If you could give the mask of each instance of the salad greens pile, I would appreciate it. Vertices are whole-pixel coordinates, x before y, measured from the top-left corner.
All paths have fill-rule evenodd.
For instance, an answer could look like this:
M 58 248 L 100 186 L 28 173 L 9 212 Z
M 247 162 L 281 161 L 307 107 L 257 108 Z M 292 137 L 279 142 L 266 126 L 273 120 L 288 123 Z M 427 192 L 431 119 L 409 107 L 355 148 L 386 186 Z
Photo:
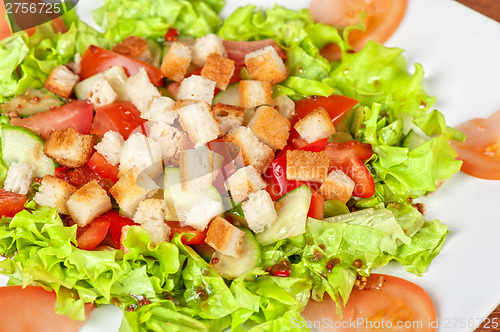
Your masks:
M 104 6 L 94 12 L 95 21 L 107 32 L 98 32 L 76 18 L 73 11 L 63 17 L 70 27 L 67 33 L 54 34 L 49 24 L 42 25 L 31 38 L 25 33 L 18 33 L 0 42 L 0 102 L 23 92 L 28 86 L 41 87 L 53 68 L 72 60 L 90 44 L 109 47 L 131 34 L 159 41 L 170 26 L 179 29 L 180 35 L 199 37 L 214 31 L 223 39 L 248 41 L 273 38 L 286 50 L 290 77 L 275 87 L 274 96 L 287 95 L 295 100 L 314 95 L 342 94 L 360 100 L 360 105 L 347 114 L 341 123 L 352 138 L 371 145 L 375 154 L 366 164 L 375 179 L 376 193 L 373 197 L 356 200 L 355 207 L 361 211 L 318 220 L 308 218 L 305 234 L 263 246 L 261 267 L 232 281 L 225 280 L 189 246 L 183 245 L 179 236 L 155 247 L 149 246 L 149 233 L 138 227 L 131 227 L 124 244 L 131 251 L 84 251 L 76 247 L 76 226 L 65 227 L 56 210 L 28 202 L 26 209 L 14 217 L 0 219 L 0 253 L 8 258 L 0 263 L 0 273 L 10 276 L 9 284 L 38 284 L 57 292 L 56 312 L 83 320 L 83 303 L 116 304 L 126 312 L 120 331 L 219 331 L 229 327 L 236 331 L 247 329 L 251 331 L 289 331 L 291 318 L 303 322 L 300 313 L 310 298 L 320 300 L 326 292 L 337 302 L 339 314 L 347 300 L 358 274 L 368 276 L 371 270 L 385 265 L 392 260 L 398 261 L 410 272 L 422 274 L 440 250 L 448 231 L 438 220 L 427 221 L 411 204 L 411 199 L 436 190 L 436 185 L 459 171 L 461 163 L 447 143 L 450 139 L 463 140 L 463 134 L 447 126 L 442 113 L 430 109 L 434 100 L 422 88 L 423 68 L 416 64 L 414 74 L 409 73 L 401 49 L 384 47 L 372 41 L 359 53 L 352 53 L 345 37 L 353 26 L 339 32 L 336 28 L 314 22 L 308 10 L 293 11 L 279 6 L 263 11 L 249 5 L 239 9 L 223 22 L 218 15 L 224 4 L 223 0 L 105 0 Z M 342 51 L 342 60 L 330 62 L 321 56 L 319 50 L 329 42 L 336 43 Z M 285 260 L 292 264 L 290 277 L 275 277 L 266 272 L 266 268 Z M 142 297 L 147 298 L 152 303 L 140 306 Z M 328 264 L 337 258 L 338 264 Z M 354 266 L 356 259 L 363 263 Z

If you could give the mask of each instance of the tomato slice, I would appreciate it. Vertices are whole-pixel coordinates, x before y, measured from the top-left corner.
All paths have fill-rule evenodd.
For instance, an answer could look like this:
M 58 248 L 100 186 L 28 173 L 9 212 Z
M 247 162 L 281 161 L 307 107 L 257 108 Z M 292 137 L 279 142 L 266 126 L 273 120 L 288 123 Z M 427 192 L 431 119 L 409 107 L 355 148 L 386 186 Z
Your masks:
M 89 133 L 90 127 L 92 122 L 93 110 L 92 105 L 86 101 L 75 101 L 70 103 L 69 103 L 44 112 L 38 113 L 26 118 L 15 118 L 11 119 L 11 123 L 16 126 L 21 126 L 32 130 L 41 136 L 42 138 L 47 139 L 51 132 L 54 130 L 73 128 L 81 134 L 85 134 Z
M 93 170 L 92 170 L 88 164 L 81 167 L 75 168 L 62 167 L 56 168 L 54 176 L 64 180 L 78 188 L 95 179 L 107 192 L 114 185 L 114 181 L 102 177 Z
M 131 76 L 139 72 L 140 68 L 144 68 L 146 71 L 152 83 L 157 86 L 163 86 L 163 75 L 160 69 L 151 65 L 106 49 L 91 44 L 84 53 L 81 60 L 81 69 L 80 76 L 82 80 L 94 75 L 102 72 L 114 66 L 119 65 L 124 68 L 128 76 Z
M 137 225 L 132 219 L 122 216 L 116 211 L 108 211 L 105 215 L 110 221 L 109 232 L 112 238 L 113 243 L 116 249 L 121 249 L 121 242 L 122 230 L 124 226 L 130 226 Z
M 96 151 L 87 162 L 87 165 L 96 173 L 100 176 L 104 178 L 110 179 L 112 181 L 116 183 L 118 180 L 118 176 L 119 170 L 118 166 L 115 166 L 109 163 L 103 155 Z
M 409 281 L 393 276 L 378 274 L 372 274 L 361 289 L 355 286 L 344 309 L 342 321 L 335 313 L 335 305 L 329 296 L 325 296 L 324 302 L 310 301 L 301 315 L 312 322 L 321 322 L 328 318 L 329 326 L 334 327 L 328 331 L 382 331 L 429 332 L 437 330 L 436 312 L 429 296 L 421 287 Z
M 24 205 L 27 200 L 27 196 L 8 191 L 0 188 L 0 216 L 12 217 L 19 212 L 24 209 Z
M 328 139 L 324 138 L 315 142 L 309 143 L 307 143 L 307 141 L 303 139 L 295 139 L 292 143 L 295 149 L 314 152 L 318 152 L 323 151 L 325 150 L 328 143 Z
M 500 109 L 487 119 L 477 118 L 471 120 L 457 127 L 457 129 L 465 133 L 467 137 L 466 141 L 462 143 L 454 141 L 450 142 L 451 146 L 458 152 L 458 159 L 462 160 L 463 164 L 461 170 L 468 174 L 479 178 L 493 180 L 500 180 Z
M 107 215 L 102 215 L 93 220 L 88 226 L 88 228 L 77 238 L 78 248 L 85 250 L 92 250 L 95 248 L 103 241 L 107 234 L 110 226 L 110 219 Z
M 170 227 L 171 231 L 171 238 L 176 234 L 189 233 L 195 235 L 191 240 L 187 241 L 185 237 L 182 238 L 182 243 L 190 245 L 206 244 L 205 243 L 206 234 L 207 230 L 201 231 L 195 229 L 189 226 L 181 226 L 180 222 L 176 221 L 166 221 L 166 224 Z
M 102 106 L 96 109 L 96 114 L 91 126 L 90 133 L 102 138 L 106 132 L 111 130 L 119 132 L 126 140 L 132 132 L 138 127 L 142 126 L 147 120 L 140 118 L 140 111 L 132 103 L 123 101 Z
M 64 315 L 59 315 L 54 312 L 54 308 L 56 300 L 56 294 L 45 290 L 41 287 L 35 286 L 28 286 L 24 288 L 21 286 L 5 286 L 0 288 L 0 306 L 3 308 L 0 311 L 0 319 L 2 323 L 1 331 L 33 332 L 44 332 L 48 331 L 69 332 L 76 332 L 80 330 L 86 321 L 80 321 L 74 320 Z M 94 304 L 88 303 L 85 306 L 85 315 L 87 320 L 94 308 Z
M 314 110 L 323 107 L 328 113 L 335 126 L 350 109 L 359 103 L 358 101 L 352 98 L 340 95 L 332 95 L 327 97 L 319 96 L 315 96 L 302 99 L 295 102 L 295 114 L 291 121 L 292 126 L 298 121 Z

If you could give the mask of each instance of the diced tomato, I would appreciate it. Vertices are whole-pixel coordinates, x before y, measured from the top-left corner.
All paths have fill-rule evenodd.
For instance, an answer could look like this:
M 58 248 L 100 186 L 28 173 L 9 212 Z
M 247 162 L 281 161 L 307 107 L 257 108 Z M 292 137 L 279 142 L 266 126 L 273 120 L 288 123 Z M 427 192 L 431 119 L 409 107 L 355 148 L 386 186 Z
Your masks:
M 275 40 L 271 39 L 266 39 L 258 41 L 236 41 L 224 40 L 224 46 L 227 53 L 228 58 L 234 60 L 236 66 L 241 68 L 244 64 L 244 59 L 247 54 L 263 48 L 267 46 L 271 46 L 275 48 L 278 53 L 280 57 L 284 59 L 286 56 L 286 52 L 279 46 Z
M 116 211 L 108 211 L 105 215 L 110 221 L 109 232 L 112 238 L 113 243 L 116 249 L 120 249 L 121 245 L 122 228 L 125 226 L 137 225 L 132 219 L 122 216 Z
M 302 99 L 295 102 L 295 114 L 291 120 L 292 126 L 298 121 L 314 110 L 320 107 L 324 108 L 328 113 L 335 126 L 350 109 L 359 103 L 357 100 L 341 95 L 332 95 L 327 97 L 319 96 L 315 96 Z
M 77 243 L 79 248 L 85 250 L 92 250 L 96 247 L 103 241 L 107 234 L 110 226 L 110 219 L 105 215 L 101 215 L 103 216 L 98 217 L 91 222 L 88 227 L 77 239 Z
M 56 168 L 54 176 L 64 180 L 78 188 L 95 179 L 107 192 L 114 184 L 112 180 L 104 178 L 99 175 L 86 164 L 84 166 L 77 168 L 72 168 L 62 167 Z
M 109 163 L 103 155 L 96 151 L 87 162 L 88 166 L 101 177 L 109 179 L 114 182 L 118 182 L 118 175 L 119 171 L 118 166 L 115 166 Z
M 372 146 L 352 140 L 344 143 L 328 143 L 326 150 L 329 157 L 330 169 L 340 169 L 355 182 L 355 187 L 353 192 L 353 196 L 360 197 L 370 197 L 374 195 L 375 191 L 375 187 L 374 180 L 370 172 L 364 164 L 363 161 L 368 159 L 373 155 Z
M 372 274 L 363 286 L 354 288 L 343 311 L 343 318 L 339 319 L 335 312 L 335 305 L 329 296 L 325 295 L 324 302 L 309 301 L 305 309 L 301 314 L 310 322 L 327 320 L 332 327 L 336 326 L 343 327 L 338 329 L 332 329 L 332 331 L 380 331 L 390 326 L 387 330 L 394 331 L 417 332 L 427 332 L 436 331 L 436 313 L 432 301 L 427 293 L 420 287 L 412 282 L 393 276 L 377 274 Z M 361 322 L 358 324 L 352 324 L 352 322 Z
M 312 193 L 310 207 L 308 213 L 308 217 L 309 217 L 320 220 L 323 219 L 324 215 L 324 200 L 323 196 L 318 193 L 314 190 L 312 190 Z
M 102 106 L 96 109 L 96 114 L 90 130 L 90 133 L 102 138 L 106 132 L 111 130 L 119 132 L 126 140 L 132 132 L 138 127 L 142 126 L 147 120 L 140 118 L 140 111 L 132 103 L 123 101 Z
M 151 65 L 106 49 L 91 44 L 84 53 L 81 60 L 81 69 L 80 76 L 82 80 L 94 75 L 102 72 L 114 66 L 120 65 L 124 68 L 128 76 L 131 76 L 139 72 L 140 68 L 144 68 L 146 71 L 152 83 L 157 86 L 163 86 L 163 75 L 160 69 Z
M 27 196 L 8 191 L 0 188 L 0 216 L 12 217 L 19 212 L 24 209 L 24 205 L 27 200 Z
M 177 38 L 179 34 L 178 30 L 174 28 L 170 28 L 167 32 L 164 37 L 165 41 L 173 41 L 177 40 Z
M 187 241 L 185 237 L 182 238 L 182 243 L 190 245 L 205 244 L 206 234 L 207 230 L 201 231 L 195 229 L 189 226 L 181 226 L 180 222 L 176 221 L 166 221 L 167 225 L 171 228 L 171 238 L 176 234 L 189 233 L 195 235 L 191 240 Z
M 306 143 L 308 142 L 303 139 L 295 139 L 292 143 L 295 149 L 306 151 L 315 152 L 320 152 L 325 150 L 328 143 L 328 140 L 329 139 L 325 138 L 311 143 Z
M 16 126 L 21 126 L 30 129 L 39 134 L 42 138 L 47 139 L 51 132 L 54 130 L 73 128 L 81 134 L 88 134 L 89 132 L 92 121 L 93 111 L 92 105 L 86 101 L 75 101 L 59 107 L 24 118 L 15 118 L 11 119 L 11 123 Z
M 54 311 L 56 300 L 56 294 L 45 290 L 41 287 L 35 286 L 28 286 L 24 288 L 21 286 L 5 286 L 0 288 L 0 303 L 2 310 L 0 310 L 0 319 L 2 323 L 1 331 L 36 332 L 56 331 L 61 332 L 78 332 L 86 322 L 74 320 L 64 315 L 56 314 Z M 85 311 L 85 317 L 87 320 L 94 307 L 93 303 L 87 303 L 84 305 Z

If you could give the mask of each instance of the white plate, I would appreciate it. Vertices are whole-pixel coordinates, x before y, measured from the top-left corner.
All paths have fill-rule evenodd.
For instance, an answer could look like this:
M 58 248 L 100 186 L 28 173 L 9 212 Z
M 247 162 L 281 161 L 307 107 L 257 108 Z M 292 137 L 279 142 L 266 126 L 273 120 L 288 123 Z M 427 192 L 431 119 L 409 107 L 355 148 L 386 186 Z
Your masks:
M 500 251 L 500 222 L 496 206 L 500 205 L 500 181 L 483 181 L 459 173 L 442 185 L 437 192 L 424 199 L 427 220 L 437 218 L 449 226 L 450 234 L 441 252 L 421 278 L 407 272 L 395 263 L 378 271 L 396 275 L 417 283 L 427 291 L 433 300 L 438 314 L 440 331 L 472 331 L 500 302 L 500 284 L 498 280 L 500 266 L 497 262 Z M 407 13 L 401 25 L 386 45 L 404 48 L 410 72 L 415 62 L 422 63 L 426 72 L 424 86 L 430 94 L 439 97 L 434 106 L 444 114 L 449 125 L 457 125 L 472 117 L 486 117 L 500 108 L 500 32 L 500 24 L 481 15 L 451 0 L 409 0 Z M 82 332 L 103 332 L 118 331 L 122 315 L 118 309 L 108 305 L 94 311 Z M 242 1 L 228 0 L 222 16 L 226 16 L 238 6 L 248 3 L 269 6 L 270 1 L 258 0 Z M 77 7 L 80 14 L 86 15 L 102 0 L 84 0 Z M 276 3 L 295 9 L 306 7 L 310 0 L 283 0 Z

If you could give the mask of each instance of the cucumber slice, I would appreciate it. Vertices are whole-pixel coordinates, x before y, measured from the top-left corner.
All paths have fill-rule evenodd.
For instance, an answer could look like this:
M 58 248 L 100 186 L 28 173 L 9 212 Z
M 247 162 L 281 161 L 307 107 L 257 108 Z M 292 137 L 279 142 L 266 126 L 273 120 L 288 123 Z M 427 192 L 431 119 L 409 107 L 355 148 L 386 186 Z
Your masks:
M 34 174 L 37 177 L 42 177 L 49 174 L 53 175 L 57 164 L 52 159 L 46 156 L 43 152 L 44 141 L 37 135 L 31 131 L 22 127 L 10 126 L 12 127 L 2 127 L 0 130 L 2 145 L 3 159 L 8 166 L 16 162 L 26 162 L 31 164 L 35 167 Z
M 216 251 L 212 247 L 207 244 L 199 244 L 197 245 L 191 245 L 191 246 L 205 261 L 210 262 L 213 256 Z
M 1 105 L 1 108 L 4 113 L 15 112 L 22 117 L 32 115 L 37 113 L 46 111 L 53 107 L 61 106 L 64 102 L 62 100 L 52 95 L 48 94 L 36 89 L 30 87 L 22 94 L 18 96 L 13 98 L 7 102 Z
M 113 66 L 105 71 L 92 76 L 76 84 L 74 88 L 75 94 L 78 99 L 82 100 L 87 99 L 88 93 L 92 87 L 95 83 L 97 79 L 102 78 L 106 79 L 113 89 L 118 95 L 120 100 L 125 101 L 129 101 L 124 86 L 127 79 L 127 76 L 122 66 Z
M 242 248 L 239 257 L 235 257 L 224 255 L 216 251 L 214 252 L 213 257 L 218 259 L 216 264 L 212 258 L 214 270 L 220 274 L 223 277 L 227 279 L 234 279 L 246 273 L 259 266 L 262 256 L 261 248 L 254 236 L 248 229 L 242 228 L 240 229 L 245 232 L 243 239 Z
M 426 139 L 423 137 L 419 135 L 412 129 L 410 131 L 405 138 L 402 144 L 402 147 L 407 147 L 410 151 L 425 143 Z
M 235 106 L 239 106 L 239 83 L 233 83 L 227 87 L 225 91 L 221 91 L 214 97 L 212 105 L 213 104 L 214 105 L 218 103 Z
M 191 209 L 193 207 L 203 198 L 207 198 L 223 203 L 221 196 L 215 187 L 211 186 L 204 189 L 196 190 L 182 191 L 181 186 L 179 170 L 178 168 L 165 168 L 164 179 L 164 197 L 168 212 L 165 219 L 169 221 L 185 221 L 187 215 Z
M 257 242 L 263 246 L 280 240 L 293 237 L 305 233 L 306 222 L 312 194 L 310 189 L 307 185 L 303 185 L 289 192 L 280 198 L 275 204 L 280 207 L 277 213 L 277 220 L 267 229 L 256 235 Z
M 162 59 L 162 52 L 163 54 L 162 46 L 157 42 L 153 40 L 148 39 L 147 41 L 148 45 L 152 58 L 152 63 L 150 63 L 154 66 L 159 67 Z

